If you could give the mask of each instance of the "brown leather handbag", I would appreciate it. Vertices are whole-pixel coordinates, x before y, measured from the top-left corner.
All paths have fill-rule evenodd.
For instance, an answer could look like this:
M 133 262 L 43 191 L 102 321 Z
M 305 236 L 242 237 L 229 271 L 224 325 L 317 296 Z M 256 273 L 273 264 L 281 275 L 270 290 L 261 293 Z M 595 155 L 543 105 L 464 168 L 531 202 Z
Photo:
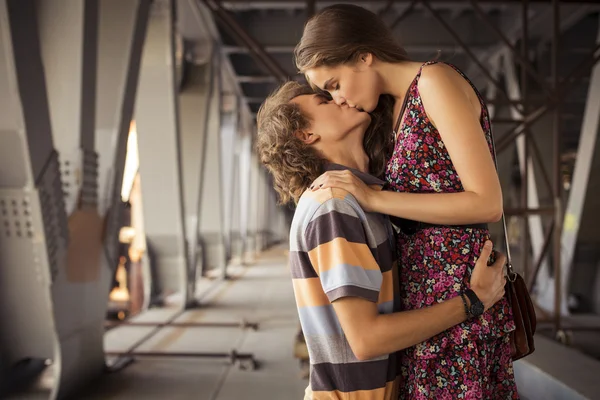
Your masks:
M 505 288 L 507 299 L 512 309 L 515 326 L 515 330 L 510 333 L 511 355 L 514 361 L 529 355 L 535 350 L 534 340 L 534 336 L 536 328 L 536 317 L 535 310 L 526 285 L 521 275 L 514 271 L 508 241 L 504 214 L 502 218 L 504 233 L 504 237 L 506 246 L 507 268 L 507 282 Z
M 507 265 L 507 282 L 505 288 L 505 293 L 512 310 L 516 329 L 510 333 L 511 353 L 513 361 L 520 359 L 529 355 L 535 351 L 534 338 L 537 320 L 534 307 L 524 280 L 521 275 L 516 272 L 513 267 L 508 238 L 506 219 L 503 212 L 502 217 Z M 492 147 L 494 155 L 494 160 L 496 163 L 496 154 L 494 141 L 492 135 Z

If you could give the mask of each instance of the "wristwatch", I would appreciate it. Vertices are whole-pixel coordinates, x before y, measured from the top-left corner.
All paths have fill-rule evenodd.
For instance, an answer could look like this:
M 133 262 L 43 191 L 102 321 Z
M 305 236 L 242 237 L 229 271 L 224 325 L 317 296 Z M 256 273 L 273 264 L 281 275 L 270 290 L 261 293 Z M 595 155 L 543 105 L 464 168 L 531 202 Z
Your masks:
M 468 289 L 464 291 L 465 296 L 469 299 L 470 303 L 470 307 L 468 308 L 469 316 L 472 317 L 478 317 L 483 314 L 484 310 L 484 306 L 473 290 Z

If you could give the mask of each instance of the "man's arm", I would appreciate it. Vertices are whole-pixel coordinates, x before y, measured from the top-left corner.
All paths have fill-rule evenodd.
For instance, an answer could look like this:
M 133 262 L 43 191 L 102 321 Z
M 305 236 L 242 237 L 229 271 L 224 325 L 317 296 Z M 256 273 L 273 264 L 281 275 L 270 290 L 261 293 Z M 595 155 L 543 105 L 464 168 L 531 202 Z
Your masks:
M 379 314 L 375 304 L 357 297 L 345 297 L 333 302 L 333 306 L 353 352 L 359 360 L 367 360 L 407 348 L 422 342 L 466 320 L 464 305 L 461 298 L 457 297 L 426 308 L 390 314 Z M 492 266 L 487 267 L 487 261 L 492 249 L 490 241 L 484 248 L 477 262 L 471 281 L 471 287 L 484 304 L 486 310 L 502 298 L 504 291 L 503 267 L 505 262 L 505 257 L 501 254 Z

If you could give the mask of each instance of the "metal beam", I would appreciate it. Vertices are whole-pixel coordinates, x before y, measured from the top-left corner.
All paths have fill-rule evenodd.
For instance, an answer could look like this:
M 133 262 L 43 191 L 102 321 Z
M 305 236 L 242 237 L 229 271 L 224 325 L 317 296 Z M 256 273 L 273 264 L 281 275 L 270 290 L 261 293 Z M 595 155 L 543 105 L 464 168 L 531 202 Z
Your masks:
M 242 83 L 274 83 L 278 81 L 276 77 L 272 76 L 239 76 L 239 75 L 234 78 L 239 82 Z
M 528 61 L 526 51 L 519 53 L 510 41 L 505 35 L 490 18 L 488 14 L 482 9 L 477 0 L 469 0 L 469 1 L 476 13 L 506 46 L 512 53 L 517 62 L 532 76 L 548 94 L 552 93 L 545 81 Z M 522 14 L 523 34 L 524 38 L 523 43 L 528 44 L 528 17 L 528 7 L 526 6 Z M 524 0 L 523 4 L 527 5 L 528 1 Z
M 561 278 L 562 288 L 562 293 L 567 293 L 570 276 L 573 270 L 573 262 L 581 219 L 583 212 L 586 195 L 594 158 L 600 156 L 597 152 L 597 138 L 600 127 L 600 63 L 592 68 L 591 76 L 583 118 L 576 161 L 572 176 L 572 180 L 564 220 L 564 227 L 561 238 L 561 247 L 562 251 L 561 268 L 562 274 Z M 597 35 L 597 43 L 600 43 L 600 26 Z
M 53 147 L 52 131 L 38 28 L 39 21 L 34 0 L 0 1 L 0 113 L 0 205 L 0 314 L 3 320 L 0 338 L 0 362 L 3 397 L 9 397 L 5 390 L 15 383 L 10 381 L 10 375 L 18 370 L 19 360 L 48 360 L 48 364 L 56 363 L 49 377 L 52 385 L 57 386 L 60 376 L 60 362 L 53 359 L 60 353 L 59 342 L 54 320 L 51 290 L 53 280 L 63 271 L 68 235 L 57 154 Z M 47 385 L 36 393 L 19 393 L 21 398 L 35 397 L 51 398 L 52 388 Z
M 292 0 L 263 0 L 259 1 L 249 0 L 227 0 L 222 2 L 224 7 L 232 8 L 247 6 L 257 9 L 266 8 L 293 8 L 304 9 L 306 6 L 306 1 Z M 364 1 L 345 1 L 345 3 L 351 3 L 366 6 L 374 6 L 381 7 L 385 6 L 388 0 L 378 0 Z M 521 4 L 521 0 L 481 0 L 482 3 L 502 6 L 508 4 L 514 4 L 517 6 Z M 597 0 L 561 0 L 561 3 L 570 4 L 580 4 L 585 3 L 592 4 L 596 4 Z M 435 4 L 445 5 L 464 4 L 464 2 L 453 0 L 434 0 Z M 336 1 L 318 1 L 319 7 L 324 7 L 340 3 Z M 547 0 L 532 0 L 531 3 L 543 3 L 548 4 Z M 396 0 L 395 3 L 409 3 L 413 0 Z
M 562 80 L 559 86 L 559 91 L 555 98 L 565 97 L 582 78 L 587 69 L 594 66 L 600 59 L 600 44 L 597 44 L 590 54 L 577 67 L 573 69 L 569 75 Z M 544 105 L 543 105 L 527 115 L 522 123 L 500 139 L 497 144 L 497 151 L 499 153 L 506 149 L 508 145 L 520 135 L 523 133 L 524 127 L 528 124 L 532 124 L 552 109 L 554 103 L 549 103 Z
M 531 38 L 539 38 L 541 43 L 546 43 L 552 38 L 552 7 L 547 7 L 541 8 L 536 6 L 537 12 L 530 6 L 529 16 L 528 29 Z M 567 30 L 579 21 L 586 15 L 594 10 L 598 10 L 598 6 L 591 2 L 584 4 L 576 2 L 571 2 L 561 1 L 561 9 L 562 15 L 560 28 L 562 33 Z M 505 37 L 513 44 L 522 37 L 522 22 L 516 16 L 508 19 L 506 24 L 500 26 L 499 30 L 504 33 Z M 495 55 L 499 54 L 506 45 L 498 44 L 478 54 L 481 60 L 489 60 Z M 480 78 L 482 74 L 475 65 L 467 69 L 467 74 L 471 79 L 476 80 Z M 534 0 L 529 3 L 537 3 Z
M 553 245 L 554 287 L 555 291 L 554 296 L 554 333 L 557 334 L 561 329 L 561 325 L 562 321 L 561 316 L 561 305 L 563 296 L 561 280 L 562 276 L 560 263 L 561 257 L 561 235 L 563 223 L 562 188 L 562 174 L 560 162 L 561 150 L 562 145 L 561 140 L 561 129 L 560 125 L 561 119 L 561 97 L 557 96 L 554 108 L 552 133 L 553 145 L 553 199 L 555 215 L 555 221 L 553 233 Z M 552 52 L 551 57 L 553 85 L 557 94 L 559 90 L 560 80 L 558 66 L 560 50 L 560 9 L 559 0 L 552 0 L 553 20 Z M 566 314 L 568 312 L 565 306 Z
M 410 45 L 411 44 L 403 46 L 408 53 L 430 53 L 438 51 L 451 52 L 454 54 L 465 54 L 464 49 L 456 45 L 450 44 L 442 44 L 438 45 L 432 44 L 426 44 Z M 292 55 L 295 47 L 293 44 L 289 46 L 268 46 L 264 47 L 265 51 L 270 54 L 287 54 Z M 223 54 L 227 55 L 234 54 L 248 54 L 251 52 L 247 47 L 239 46 L 223 46 L 222 48 Z M 478 45 L 474 45 L 469 47 L 475 51 L 481 51 L 488 48 L 490 46 Z
M 463 49 L 473 62 L 478 66 L 480 70 L 493 85 L 503 94 L 506 99 L 511 99 L 499 82 L 494 79 L 487 69 L 473 52 L 469 48 L 450 25 L 445 20 L 431 5 L 428 0 L 419 0 L 427 10 L 446 30 Z M 520 112 L 517 108 L 513 107 L 516 111 Z
M 287 74 L 284 70 L 263 48 L 253 37 L 246 32 L 243 28 L 222 6 L 219 2 L 211 0 L 203 0 L 211 9 L 213 13 L 222 24 L 225 29 L 242 45 L 248 47 L 258 62 L 266 68 L 266 70 L 280 81 L 285 81 L 287 78 Z
M 416 6 L 419 2 L 419 0 L 413 0 L 408 7 L 403 10 L 390 25 L 389 30 L 393 31 L 399 23 L 403 20 L 414 10 Z

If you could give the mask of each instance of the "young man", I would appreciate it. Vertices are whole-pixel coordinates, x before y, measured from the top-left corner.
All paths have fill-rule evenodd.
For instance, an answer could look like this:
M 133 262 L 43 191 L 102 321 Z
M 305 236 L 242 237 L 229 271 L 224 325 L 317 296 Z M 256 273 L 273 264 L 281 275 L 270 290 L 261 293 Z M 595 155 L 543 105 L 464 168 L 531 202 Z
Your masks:
M 386 216 L 363 210 L 352 195 L 340 189 L 306 190 L 325 169 L 349 170 L 370 186 L 381 188 L 384 182 L 368 174 L 369 165 L 381 165 L 381 160 L 369 159 L 363 147 L 366 132 L 371 122 L 370 114 L 345 106 L 339 106 L 297 82 L 287 82 L 265 101 L 258 113 L 258 150 L 263 163 L 273 175 L 275 187 L 283 203 L 294 200 L 297 206 L 290 232 L 290 263 L 295 295 L 302 327 L 309 351 L 311 367 L 310 380 L 305 399 L 396 399 L 399 380 L 397 352 L 421 342 L 467 319 L 481 308 L 488 309 L 504 295 L 503 265 L 506 259 L 501 255 L 489 269 L 486 263 L 491 252 L 491 243 L 486 244 L 475 267 L 470 284 L 465 294 L 428 308 L 399 313 L 397 291 L 398 284 L 392 226 Z M 386 157 L 383 153 L 373 157 Z

